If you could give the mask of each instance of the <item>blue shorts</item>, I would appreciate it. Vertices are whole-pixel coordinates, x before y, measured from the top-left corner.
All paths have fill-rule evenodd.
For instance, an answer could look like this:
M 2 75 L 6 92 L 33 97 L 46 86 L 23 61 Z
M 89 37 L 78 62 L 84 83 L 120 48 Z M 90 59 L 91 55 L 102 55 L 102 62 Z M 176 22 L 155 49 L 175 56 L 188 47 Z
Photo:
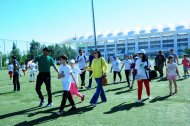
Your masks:
M 189 68 L 189 67 L 184 66 L 183 68 L 184 72 L 187 72 Z

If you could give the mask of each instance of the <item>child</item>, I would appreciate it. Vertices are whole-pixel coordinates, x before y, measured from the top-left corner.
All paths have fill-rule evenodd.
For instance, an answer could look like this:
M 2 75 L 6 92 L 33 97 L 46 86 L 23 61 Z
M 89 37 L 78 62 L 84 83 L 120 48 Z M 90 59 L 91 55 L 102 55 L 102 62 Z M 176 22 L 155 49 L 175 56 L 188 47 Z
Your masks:
M 129 60 L 129 56 L 127 53 L 125 56 L 125 61 L 124 59 L 122 63 L 123 63 L 121 70 L 122 70 L 123 66 L 125 66 L 125 73 L 126 79 L 128 83 L 128 87 L 130 87 L 130 77 L 131 69 L 131 65 L 132 63 L 130 58 Z
M 184 54 L 184 59 L 182 61 L 184 73 L 185 78 L 189 77 L 189 73 L 188 72 L 189 67 L 190 63 L 189 65 L 189 59 L 188 61 L 187 56 L 188 55 Z
M 37 65 L 35 63 L 31 63 L 30 65 L 29 63 L 30 73 L 30 81 L 28 82 L 34 82 L 35 78 L 35 74 L 36 68 Z
M 26 66 L 23 62 L 22 64 L 22 70 L 25 77 Z
M 83 73 L 85 70 L 85 69 L 81 71 L 78 67 L 75 67 L 75 61 L 74 60 L 70 60 L 70 65 L 73 75 L 75 79 L 75 81 L 72 77 L 71 80 L 71 85 L 70 89 L 71 95 L 75 95 L 74 94 L 82 99 L 80 100 L 83 101 L 84 101 L 84 98 L 85 96 L 78 92 L 78 86 L 77 88 L 78 80 L 78 75 Z M 75 82 L 76 80 L 76 84 Z
M 72 110 L 76 110 L 76 107 L 71 94 L 70 92 L 71 80 L 71 76 L 76 84 L 75 78 L 73 76 L 72 71 L 69 65 L 67 65 L 67 57 L 64 55 L 60 57 L 60 68 L 58 76 L 58 79 L 62 78 L 60 79 L 62 79 L 63 93 L 62 100 L 59 111 L 55 114 L 59 115 L 59 116 L 64 114 L 64 109 L 66 104 L 67 98 L 72 106 L 72 109 L 71 107 L 70 111 Z
M 172 93 L 172 81 L 173 81 L 175 88 L 175 93 L 177 93 L 177 87 L 176 80 L 177 74 L 179 78 L 180 77 L 179 74 L 178 68 L 176 63 L 174 62 L 174 58 L 171 54 L 168 59 L 169 59 L 168 64 L 166 70 L 166 74 L 167 78 L 169 81 L 169 85 L 170 93 L 169 94 L 171 97 Z
M 133 77 L 132 83 L 130 88 L 132 91 L 133 87 L 135 80 L 135 75 L 137 74 L 137 70 L 135 69 L 135 65 L 136 61 L 139 57 L 136 55 L 134 55 L 132 61 L 130 62 L 132 62 L 131 66 L 132 72 L 132 79 Z
M 113 82 L 114 84 L 116 79 L 116 75 L 117 73 L 120 79 L 120 83 L 122 80 L 121 72 L 121 68 L 120 63 L 122 62 L 118 59 L 119 58 L 114 56 L 113 58 L 112 65 L 110 73 L 112 72 L 112 68 L 113 70 Z
M 9 63 L 8 68 L 8 72 L 10 79 L 11 80 L 13 76 L 13 64 L 11 63 Z

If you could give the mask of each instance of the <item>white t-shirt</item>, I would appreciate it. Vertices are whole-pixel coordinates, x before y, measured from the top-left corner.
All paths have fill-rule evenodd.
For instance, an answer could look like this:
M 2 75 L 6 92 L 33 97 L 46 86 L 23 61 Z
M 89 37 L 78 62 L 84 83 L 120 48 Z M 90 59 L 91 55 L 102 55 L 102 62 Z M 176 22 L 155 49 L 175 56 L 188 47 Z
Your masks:
M 13 71 L 13 64 L 9 64 L 11 65 L 8 65 L 8 71 Z
M 22 66 L 22 70 L 26 70 L 26 65 L 24 63 Z
M 127 59 L 123 60 L 124 66 L 125 66 L 125 70 L 131 70 L 131 66 L 132 62 L 130 59 L 126 60 Z
M 75 83 L 76 80 L 76 83 L 78 83 L 78 76 L 81 72 L 81 70 L 77 67 L 72 68 L 74 69 L 71 68 L 73 75 L 75 79 L 75 81 L 74 81 L 72 77 L 71 79 L 71 83 Z
M 177 75 L 176 71 L 177 69 L 177 65 L 174 61 L 172 64 L 170 63 L 167 64 L 167 74 L 170 75 Z
M 62 84 L 63 90 L 68 91 L 70 90 L 71 80 L 71 75 L 69 75 L 73 72 L 72 71 L 69 65 L 63 65 L 65 66 L 61 65 L 60 64 L 60 68 L 59 73 L 65 76 L 61 78 L 62 80 Z
M 34 63 L 31 63 L 29 66 L 31 70 L 36 70 L 36 66 L 38 66 Z
M 121 61 L 119 60 L 116 60 L 112 61 L 112 63 L 113 71 L 120 72 L 121 70 L 121 64 L 120 66 Z
M 84 69 L 86 66 L 86 62 L 88 61 L 88 57 L 84 55 L 80 56 L 77 56 L 76 60 L 78 63 L 79 70 L 80 69 Z
M 149 76 L 148 71 L 147 70 L 145 71 L 145 65 L 146 66 L 150 67 L 151 65 L 149 58 L 148 60 L 148 64 L 147 66 L 147 61 L 143 62 L 142 63 L 142 59 L 138 58 L 140 59 L 137 59 L 135 67 L 136 70 L 137 68 L 137 76 L 141 79 L 147 79 L 147 76 L 150 77 Z M 146 72 L 147 72 L 147 75 L 146 74 L 145 72 Z

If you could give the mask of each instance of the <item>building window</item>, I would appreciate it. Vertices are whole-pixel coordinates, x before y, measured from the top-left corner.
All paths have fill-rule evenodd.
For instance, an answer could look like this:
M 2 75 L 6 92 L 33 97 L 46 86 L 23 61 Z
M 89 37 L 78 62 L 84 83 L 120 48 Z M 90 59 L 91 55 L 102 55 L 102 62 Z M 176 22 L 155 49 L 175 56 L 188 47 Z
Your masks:
M 148 46 L 139 46 L 139 49 L 148 49 Z
M 157 48 L 161 48 L 161 45 L 151 45 L 150 48 L 153 49 Z
M 135 43 L 127 43 L 128 46 L 135 46 Z
M 128 51 L 134 51 L 136 49 L 133 47 L 128 47 Z
M 107 45 L 107 47 L 115 47 L 115 45 L 113 44 L 111 45 Z
M 162 41 L 164 45 L 165 44 L 173 44 L 174 42 L 174 40 L 172 39 L 168 39 L 170 40 L 164 40 Z
M 161 44 L 161 41 L 150 41 L 151 46 L 152 45 L 157 44 Z
M 173 48 L 174 46 L 174 44 L 163 44 L 163 47 L 166 48 Z
M 178 42 L 188 41 L 188 38 L 180 38 L 182 39 L 177 39 Z
M 123 44 L 117 44 L 117 47 L 121 47 L 125 46 L 124 42 Z

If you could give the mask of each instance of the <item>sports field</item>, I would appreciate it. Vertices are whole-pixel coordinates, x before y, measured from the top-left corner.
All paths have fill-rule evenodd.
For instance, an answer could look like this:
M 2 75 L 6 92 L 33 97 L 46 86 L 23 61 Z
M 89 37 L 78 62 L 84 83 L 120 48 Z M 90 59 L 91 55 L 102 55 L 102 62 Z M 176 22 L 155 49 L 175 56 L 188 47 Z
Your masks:
M 93 80 L 93 90 L 88 90 L 84 89 L 80 91 L 86 96 L 84 101 L 80 103 L 80 99 L 78 97 L 74 97 L 75 102 L 77 107 L 77 110 L 73 112 L 66 112 L 64 116 L 59 117 L 54 114 L 59 108 L 62 96 L 62 91 L 61 80 L 58 80 L 56 73 L 52 69 L 52 81 L 53 103 L 53 107 L 45 108 L 47 107 L 38 107 L 39 103 L 38 97 L 35 91 L 35 83 L 29 83 L 29 70 L 25 77 L 20 77 L 21 88 L 21 92 L 13 92 L 13 87 L 12 80 L 10 80 L 8 76 L 7 71 L 0 71 L 0 126 L 30 126 L 34 125 L 55 126 L 59 125 L 68 126 L 190 126 L 190 79 L 186 79 L 182 77 L 183 73 L 182 65 L 179 66 L 181 78 L 177 80 L 178 88 L 178 94 L 175 94 L 170 97 L 168 96 L 169 92 L 168 81 L 159 81 L 159 79 L 154 80 L 151 84 L 151 92 L 152 100 L 147 99 L 145 88 L 143 90 L 143 94 L 142 96 L 143 100 L 142 104 L 135 103 L 137 99 L 137 85 L 135 82 L 134 88 L 131 92 L 128 87 L 126 82 L 114 84 L 110 84 L 104 87 L 107 97 L 108 101 L 105 103 L 100 103 L 95 107 L 90 106 L 89 102 L 95 90 L 96 83 Z M 45 87 L 43 84 L 42 89 L 47 102 L 47 97 Z M 112 81 L 112 73 L 108 73 L 108 77 L 111 83 Z M 123 80 L 125 80 L 124 73 L 123 71 L 122 74 Z M 71 107 L 67 106 L 65 110 L 66 111 Z M 88 79 L 86 79 L 86 84 L 88 84 Z M 118 76 L 116 81 L 119 81 Z M 87 74 L 88 77 L 88 71 Z

